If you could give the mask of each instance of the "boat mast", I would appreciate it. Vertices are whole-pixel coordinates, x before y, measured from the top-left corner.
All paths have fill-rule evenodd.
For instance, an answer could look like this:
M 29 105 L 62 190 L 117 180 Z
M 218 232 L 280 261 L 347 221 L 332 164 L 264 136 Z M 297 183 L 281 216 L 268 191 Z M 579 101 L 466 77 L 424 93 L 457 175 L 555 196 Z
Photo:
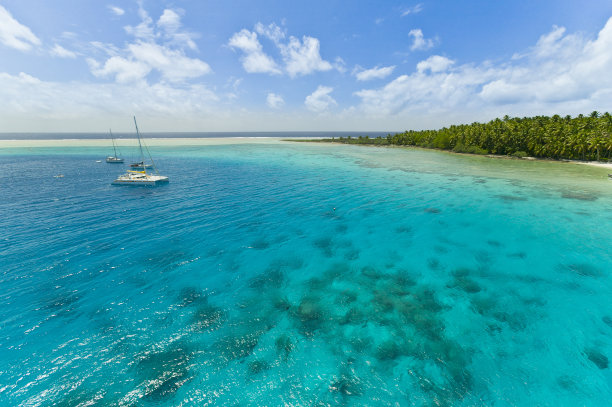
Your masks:
M 146 174 L 146 166 L 144 160 L 144 155 L 142 147 L 140 135 L 136 120 L 135 116 L 133 116 L 134 121 L 136 129 L 140 152 L 140 158 L 143 168 L 144 173 Z
M 114 157 L 117 158 L 117 154 L 115 145 L 114 138 L 112 134 L 112 130 L 110 128 L 109 131 L 111 136 L 111 140 L 113 145 L 114 153 Z

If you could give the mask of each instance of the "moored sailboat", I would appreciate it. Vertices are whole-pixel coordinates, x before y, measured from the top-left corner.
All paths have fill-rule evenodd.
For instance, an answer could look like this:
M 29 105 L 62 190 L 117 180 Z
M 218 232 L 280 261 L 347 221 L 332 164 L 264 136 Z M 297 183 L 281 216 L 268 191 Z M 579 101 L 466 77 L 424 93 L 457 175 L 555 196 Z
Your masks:
M 155 166 L 152 158 L 149 153 L 148 148 L 146 149 L 152 164 L 145 164 L 144 157 L 143 145 L 135 117 L 134 115 L 134 120 L 139 144 L 140 154 L 140 162 L 136 164 L 142 164 L 142 170 L 129 170 L 124 174 L 120 175 L 116 180 L 111 183 L 114 185 L 156 185 L 169 182 L 169 178 L 166 176 L 159 175 Z M 148 173 L 146 168 L 153 168 L 154 173 Z M 134 163 L 130 166 L 133 167 Z
M 115 143 L 114 138 L 112 134 L 112 130 L 109 129 L 114 152 L 114 156 L 109 156 L 106 158 L 106 162 L 109 163 L 124 163 L 124 159 L 117 156 L 117 152 Z

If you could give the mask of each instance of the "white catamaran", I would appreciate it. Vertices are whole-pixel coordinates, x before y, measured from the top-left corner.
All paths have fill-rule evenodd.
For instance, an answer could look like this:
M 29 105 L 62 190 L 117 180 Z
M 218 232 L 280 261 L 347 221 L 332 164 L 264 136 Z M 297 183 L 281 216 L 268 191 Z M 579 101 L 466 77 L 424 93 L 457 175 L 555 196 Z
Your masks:
M 112 130 L 109 129 L 112 143 L 114 152 L 114 156 L 109 156 L 106 158 L 106 162 L 109 163 L 124 163 L 124 159 L 117 156 L 117 152 L 115 143 L 114 138 L 112 134 Z
M 136 164 L 142 164 L 141 170 L 129 170 L 124 174 L 119 176 L 116 180 L 111 183 L 114 185 L 156 185 L 169 182 L 169 178 L 166 176 L 159 175 L 153 161 L 148 149 L 145 144 L 145 148 L 152 164 L 145 164 L 143 146 L 143 142 L 140 135 L 135 116 L 134 119 L 139 144 L 140 154 L 140 162 Z M 152 166 L 154 173 L 147 172 L 147 168 L 151 168 Z

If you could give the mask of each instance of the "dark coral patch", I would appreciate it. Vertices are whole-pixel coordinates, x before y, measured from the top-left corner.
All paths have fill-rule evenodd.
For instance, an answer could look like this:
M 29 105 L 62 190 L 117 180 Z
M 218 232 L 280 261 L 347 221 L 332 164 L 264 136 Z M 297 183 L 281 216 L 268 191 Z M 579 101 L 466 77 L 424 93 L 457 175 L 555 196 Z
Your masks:
M 607 356 L 606 356 L 598 350 L 594 348 L 588 348 L 584 350 L 588 359 L 592 362 L 600 369 L 607 369 L 609 365 L 609 361 Z
M 566 271 L 576 274 L 580 276 L 589 277 L 598 277 L 602 275 L 602 273 L 599 269 L 592 265 L 587 263 L 575 263 L 571 264 L 559 265 L 559 269 Z
M 527 198 L 521 196 L 511 195 L 497 195 L 498 198 L 504 201 L 512 202 L 513 201 L 527 201 Z
M 591 194 L 572 191 L 567 191 L 562 193 L 562 198 L 567 199 L 579 200 L 584 201 L 594 201 L 598 199 L 598 197 L 594 195 Z

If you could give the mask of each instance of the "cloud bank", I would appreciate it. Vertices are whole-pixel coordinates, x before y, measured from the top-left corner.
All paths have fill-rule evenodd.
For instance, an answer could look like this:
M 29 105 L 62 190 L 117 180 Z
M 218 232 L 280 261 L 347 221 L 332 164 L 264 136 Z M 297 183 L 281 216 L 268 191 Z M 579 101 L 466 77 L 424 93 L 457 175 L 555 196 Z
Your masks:
M 496 64 L 486 61 L 479 64 L 463 64 L 457 66 L 455 61 L 441 55 L 434 55 L 418 63 L 414 73 L 401 75 L 379 88 L 363 89 L 354 93 L 361 101 L 357 109 L 373 117 L 433 117 L 443 112 L 449 112 L 455 117 L 463 117 L 467 120 L 474 120 L 484 117 L 490 118 L 506 114 L 528 115 L 584 112 L 612 109 L 612 77 L 612 17 L 606 24 L 595 39 L 589 39 L 580 34 L 567 34 L 564 28 L 556 27 L 539 39 L 535 45 L 522 54 L 515 54 L 511 60 Z

